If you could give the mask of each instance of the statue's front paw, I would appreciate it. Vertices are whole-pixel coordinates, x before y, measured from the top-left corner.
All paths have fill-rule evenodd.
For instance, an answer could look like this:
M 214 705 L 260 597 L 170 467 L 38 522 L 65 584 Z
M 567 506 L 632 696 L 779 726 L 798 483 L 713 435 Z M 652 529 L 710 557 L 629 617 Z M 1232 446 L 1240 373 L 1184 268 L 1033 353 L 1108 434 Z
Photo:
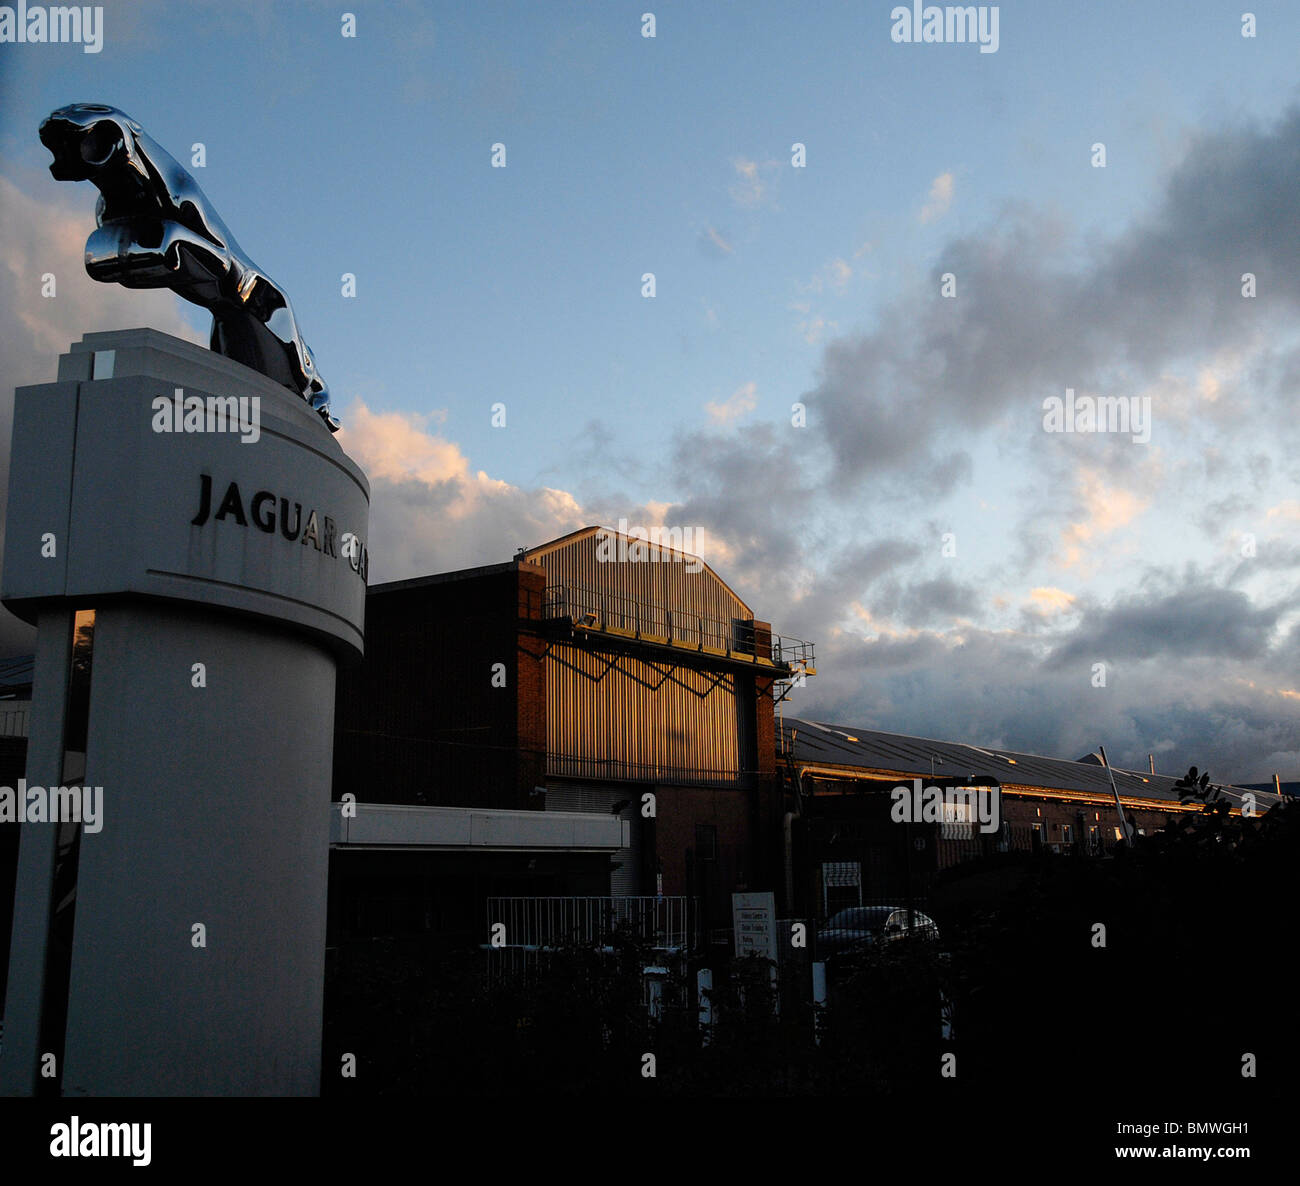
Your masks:
M 119 283 L 129 288 L 170 287 L 186 299 L 205 305 L 219 295 L 219 283 L 224 273 L 224 262 L 208 243 L 180 224 L 170 220 L 130 219 L 106 223 L 93 232 L 86 244 L 86 270 L 97 281 Z

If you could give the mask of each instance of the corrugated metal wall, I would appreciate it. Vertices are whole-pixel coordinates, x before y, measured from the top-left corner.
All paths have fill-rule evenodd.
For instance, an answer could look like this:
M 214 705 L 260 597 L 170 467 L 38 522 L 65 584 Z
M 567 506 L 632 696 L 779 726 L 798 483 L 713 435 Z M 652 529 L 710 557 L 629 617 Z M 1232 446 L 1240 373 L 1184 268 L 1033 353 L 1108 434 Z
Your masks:
M 735 782 L 742 768 L 741 728 L 731 676 L 702 698 L 696 694 L 709 688 L 716 676 L 679 667 L 672 674 L 679 683 L 664 679 L 663 672 L 631 656 L 619 656 L 617 665 L 596 682 L 609 660 L 571 644 L 555 644 L 546 658 L 548 773 L 573 776 L 699 782 Z
M 645 603 L 668 607 L 677 612 L 725 621 L 753 617 L 750 609 L 707 567 L 691 573 L 687 562 L 671 561 L 609 563 L 597 559 L 599 541 L 595 530 L 589 530 L 528 553 L 526 559 L 546 570 L 548 583 L 605 590 L 614 595 L 628 597 Z
M 716 674 L 676 666 L 665 681 L 666 661 L 652 665 L 626 654 L 598 681 L 609 659 L 575 644 L 554 644 L 546 659 L 548 772 L 553 775 L 667 781 L 736 783 L 743 768 L 742 722 L 732 676 L 713 686 Z M 592 529 L 529 554 L 528 559 L 546 570 L 548 583 L 583 587 L 669 609 L 675 617 L 693 615 L 727 621 L 752 617 L 749 608 L 707 568 L 691 573 L 685 563 L 672 561 L 611 563 L 597 560 L 598 535 Z

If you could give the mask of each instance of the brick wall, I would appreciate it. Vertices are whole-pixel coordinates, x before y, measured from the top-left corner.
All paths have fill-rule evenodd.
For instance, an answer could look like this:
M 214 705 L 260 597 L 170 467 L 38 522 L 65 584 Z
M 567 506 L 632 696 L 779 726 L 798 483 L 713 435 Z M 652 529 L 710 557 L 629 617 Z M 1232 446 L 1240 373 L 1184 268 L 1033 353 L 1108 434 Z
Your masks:
M 1115 829 L 1118 825 L 1118 816 L 1114 805 L 1090 805 L 1050 799 L 1033 799 L 1005 794 L 1003 801 L 1003 817 L 1011 824 L 1022 827 L 1037 823 L 1044 826 L 1044 844 L 1063 844 L 1062 824 L 1070 827 L 1075 838 L 1081 835 L 1086 839 L 1089 827 L 1098 827 L 1104 844 L 1108 846 L 1115 843 Z M 1126 817 L 1149 834 L 1163 827 L 1172 812 L 1160 809 L 1131 809 L 1125 808 Z
M 655 851 L 662 865 L 664 894 L 671 896 L 688 895 L 699 899 L 707 927 L 730 926 L 731 893 L 747 889 L 772 888 L 758 883 L 751 817 L 754 791 L 749 790 L 656 786 Z M 701 839 L 714 852 L 701 851 Z M 696 825 L 712 830 L 701 835 Z

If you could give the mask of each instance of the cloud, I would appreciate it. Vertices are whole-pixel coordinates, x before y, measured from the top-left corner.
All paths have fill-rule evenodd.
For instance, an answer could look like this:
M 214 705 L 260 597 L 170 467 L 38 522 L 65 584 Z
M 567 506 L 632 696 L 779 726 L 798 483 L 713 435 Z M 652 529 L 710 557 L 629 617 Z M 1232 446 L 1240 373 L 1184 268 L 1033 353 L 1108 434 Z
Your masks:
M 929 191 L 928 200 L 919 213 L 919 219 L 924 224 L 934 221 L 946 214 L 951 205 L 954 193 L 954 177 L 951 171 L 938 175 L 933 181 Z
M 1271 649 L 1280 618 L 1290 604 L 1285 601 L 1269 606 L 1258 606 L 1242 591 L 1194 583 L 1166 594 L 1132 593 L 1109 606 L 1089 609 L 1069 637 L 1054 650 L 1051 661 L 1057 665 L 1078 660 L 1128 662 L 1167 656 L 1246 660 L 1259 659 Z
M 1291 111 L 1271 126 L 1246 125 L 1196 136 L 1152 204 L 1118 234 L 1082 241 L 1053 213 L 1010 201 L 985 225 L 940 244 L 928 273 L 871 311 L 870 328 L 824 340 L 839 328 L 806 305 L 800 332 L 824 344 L 814 382 L 764 399 L 807 405 L 807 427 L 754 419 L 756 385 L 707 406 L 708 423 L 674 433 L 662 466 L 643 458 L 636 482 L 673 493 L 636 509 L 605 495 L 512 484 L 481 470 L 432 418 L 375 410 L 360 401 L 345 410 L 343 443 L 373 475 L 372 578 L 386 580 L 507 559 L 517 545 L 535 544 L 591 522 L 696 524 L 707 532 L 706 558 L 775 628 L 817 640 L 820 675 L 795 700 L 800 714 L 1064 756 L 1085 753 L 1102 740 L 1116 759 L 1133 766 L 1157 751 L 1173 770 L 1196 762 L 1238 780 L 1259 780 L 1300 751 L 1300 704 L 1292 694 L 1300 661 L 1300 609 L 1288 592 L 1300 553 L 1288 542 L 1295 498 L 1281 488 L 1297 443 L 1292 403 L 1300 384 L 1300 346 L 1286 340 L 1300 308 L 1300 248 L 1294 194 L 1300 191 L 1300 114 Z M 1159 427 L 1150 449 L 1097 436 L 1047 436 L 1041 429 L 1041 399 L 1069 387 L 1115 395 L 1151 393 Z M 51 326 L 9 268 L 2 273 L 3 327 L 29 339 L 28 356 L 49 378 L 55 353 L 101 320 Z M 1213 536 L 1200 571 L 1166 572 L 1143 552 L 1179 514 Z M 757 206 L 773 199 L 762 165 L 741 159 L 733 199 Z M 937 560 L 938 530 L 985 533 L 959 560 Z M 978 480 L 958 523 L 936 526 L 943 499 Z M 853 265 L 836 259 L 816 276 L 819 293 L 847 288 Z M 1260 556 L 1247 560 L 1224 550 L 1222 534 L 1257 532 Z M 712 225 L 698 235 L 700 248 L 719 259 L 734 254 L 730 236 Z M 149 323 L 138 293 L 117 293 L 133 313 L 123 324 Z M 87 203 L 68 242 L 75 258 L 89 228 Z M 957 299 L 941 299 L 937 279 L 946 270 L 957 275 Z M 1241 272 L 1259 277 L 1259 297 L 1241 299 Z M 950 176 L 925 207 L 951 207 Z M 1093 687 L 1092 663 L 1108 663 L 1107 686 Z M 585 443 L 594 454 L 602 426 L 592 424 Z M 18 261 L 27 285 L 35 259 Z M 98 303 L 109 294 L 84 280 Z
M 843 488 L 894 474 L 932 470 L 953 445 L 1016 414 L 1028 432 L 1037 426 L 1028 411 L 1066 387 L 1124 395 L 1189 360 L 1212 363 L 1225 351 L 1250 349 L 1254 386 L 1277 390 L 1300 374 L 1300 356 L 1260 354 L 1289 330 L 1300 307 L 1300 237 L 1296 226 L 1294 193 L 1300 192 L 1300 109 L 1293 109 L 1267 129 L 1253 126 L 1199 135 L 1169 177 L 1154 208 L 1118 235 L 1080 245 L 1053 214 L 1010 201 L 981 231 L 956 237 L 941 247 L 931 276 L 878 311 L 875 328 L 826 343 L 819 382 L 804 398 L 816 409 L 833 461 L 832 482 Z M 1218 414 L 1240 433 L 1244 414 L 1287 416 L 1279 398 L 1272 406 L 1246 389 Z M 1249 269 L 1261 278 L 1260 296 L 1242 299 L 1239 276 Z M 957 298 L 940 298 L 938 278 L 945 271 L 956 276 Z M 1213 386 L 1207 379 L 1199 402 L 1219 408 L 1226 400 L 1204 398 Z
M 797 323 L 797 330 L 806 343 L 810 345 L 816 345 L 821 342 L 827 333 L 836 331 L 839 327 L 837 322 L 829 321 L 819 314 L 807 317 Z
M 1059 617 L 1073 613 L 1078 599 L 1075 595 L 1053 586 L 1039 586 L 1031 589 L 1026 600 L 1020 606 L 1021 619 L 1026 629 L 1033 631 L 1039 631 L 1050 626 Z
M 413 478 L 432 486 L 453 482 L 470 485 L 469 462 L 455 443 L 426 431 L 432 416 L 396 412 L 374 413 L 362 400 L 355 400 L 349 410 L 349 420 L 335 437 L 343 447 L 366 471 L 371 479 L 403 480 Z
M 1085 554 L 1085 547 L 1129 525 L 1146 508 L 1147 502 L 1131 492 L 1106 483 L 1102 475 L 1094 470 L 1084 468 L 1077 474 L 1079 517 L 1066 525 L 1061 534 L 1064 567 L 1071 569 L 1092 556 Z
M 509 560 L 517 547 L 535 545 L 593 522 L 571 493 L 549 487 L 521 488 L 472 467 L 459 445 L 429 430 L 432 417 L 400 412 L 377 413 L 357 399 L 347 408 L 345 426 L 337 436 L 342 446 L 363 467 L 371 481 L 371 513 L 368 545 L 371 556 L 371 581 L 375 583 Z
M 820 271 L 805 283 L 798 284 L 799 290 L 803 292 L 821 293 L 828 288 L 841 292 L 845 290 L 853 274 L 853 267 L 841 257 L 835 257 L 822 267 Z
M 817 626 L 818 632 L 823 632 L 850 614 L 869 629 L 888 628 L 874 619 L 862 604 L 862 600 L 874 600 L 873 591 L 881 580 L 918 560 L 923 551 L 916 542 L 895 536 L 854 543 L 828 555 L 818 570 L 809 569 L 809 577 L 802 587 L 793 591 L 800 620 Z
M 854 273 L 851 265 L 841 257 L 834 257 L 806 282 L 796 282 L 796 288 L 800 294 L 820 295 L 830 291 L 839 296 L 846 291 Z M 791 303 L 788 308 L 802 315 L 796 325 L 797 331 L 809 345 L 818 345 L 828 333 L 839 332 L 839 322 L 828 318 L 819 312 L 814 313 L 810 301 L 800 300 Z
M 939 618 L 933 627 L 883 622 L 868 607 L 859 607 L 860 630 L 837 629 L 818 636 L 818 676 L 787 710 L 793 715 L 1069 758 L 1105 745 L 1117 765 L 1145 769 L 1147 753 L 1156 753 L 1161 773 L 1178 773 L 1194 762 L 1236 782 L 1266 780 L 1274 770 L 1294 771 L 1300 746 L 1300 698 L 1293 694 L 1300 628 L 1284 631 L 1277 625 L 1295 606 L 1296 594 L 1265 605 L 1211 584 L 1190 568 L 1182 573 L 1153 569 L 1140 587 L 1104 603 L 1046 587 L 1030 600 L 1063 608 L 1061 613 L 1034 621 L 1034 632 L 989 628 L 967 622 L 957 631 Z M 1099 687 L 1094 678 L 1094 663 L 1106 664 L 1106 682 Z
M 671 442 L 668 482 L 683 495 L 673 502 L 673 521 L 705 526 L 710 539 L 729 548 L 732 560 L 727 581 L 745 581 L 764 592 L 760 600 L 772 605 L 779 600 L 781 586 L 796 581 L 793 562 L 800 556 L 804 525 L 788 509 L 812 495 L 802 470 L 791 453 L 792 434 L 802 431 L 761 422 L 747 425 L 742 433 L 714 429 L 677 433 Z M 756 480 L 769 482 L 780 497 L 756 495 Z M 712 553 L 704 558 L 713 563 Z
M 923 627 L 935 625 L 952 626 L 957 619 L 966 619 L 980 612 L 983 603 L 975 586 L 945 576 L 904 582 L 890 582 L 871 597 L 873 611 L 911 627 Z
M 772 204 L 774 199 L 775 183 L 782 163 L 771 160 L 760 162 L 743 157 L 734 157 L 731 162 L 734 172 L 734 179 L 729 191 L 734 203 L 743 208 L 752 208 Z
M 734 253 L 734 248 L 722 232 L 715 227 L 711 225 L 700 231 L 697 242 L 704 254 L 719 258 L 724 258 Z
M 1069 609 L 1074 603 L 1076 599 L 1073 595 L 1054 587 L 1038 587 L 1030 590 L 1030 600 L 1033 605 L 1047 612 L 1061 612 Z
M 756 383 L 750 380 L 738 388 L 724 401 L 706 403 L 705 409 L 710 419 L 716 424 L 730 424 L 742 419 L 754 410 L 757 402 L 756 395 Z
M 1156 750 L 1176 769 L 1197 761 L 1240 780 L 1267 777 L 1266 765 L 1300 749 L 1300 704 L 1284 695 L 1300 662 L 1299 549 L 1288 539 L 1296 499 L 1282 487 L 1300 439 L 1293 404 L 1300 382 L 1300 238 L 1294 195 L 1300 191 L 1300 108 L 1268 124 L 1241 124 L 1188 136 L 1186 155 L 1170 169 L 1152 202 L 1116 233 L 1081 240 L 1056 213 L 1009 200 L 984 226 L 950 238 L 936 249 L 930 273 L 872 309 L 870 328 L 825 340 L 815 382 L 796 398 L 807 408 L 807 428 L 748 422 L 743 433 L 681 429 L 674 438 L 670 478 L 679 495 L 675 516 L 705 523 L 733 557 L 723 574 L 775 627 L 818 640 L 819 677 L 797 696 L 793 711 L 857 724 L 1072 756 L 1104 743 L 1134 765 Z M 1068 387 L 1110 395 L 1151 397 L 1155 430 L 1149 447 L 1112 434 L 1045 434 L 1041 400 Z M 932 540 L 955 526 L 980 542 L 941 572 Z M 973 481 L 979 490 L 949 525 L 932 509 Z M 1179 557 L 1199 550 L 1203 568 L 1185 574 L 1166 571 L 1152 553 Z M 793 306 L 810 341 L 829 331 L 806 300 Z M 1213 537 L 1209 550 L 1176 534 L 1189 519 Z M 754 474 L 779 475 L 771 499 L 753 497 Z M 939 296 L 939 275 L 951 270 L 958 280 L 955 300 Z M 1242 299 L 1240 277 L 1249 270 L 1260 279 L 1257 298 Z M 1260 540 L 1257 557 L 1242 557 L 1239 536 L 1249 530 Z M 1092 663 L 1108 663 L 1107 687 L 1092 686 Z M 948 183 L 931 190 L 940 205 L 953 198 Z

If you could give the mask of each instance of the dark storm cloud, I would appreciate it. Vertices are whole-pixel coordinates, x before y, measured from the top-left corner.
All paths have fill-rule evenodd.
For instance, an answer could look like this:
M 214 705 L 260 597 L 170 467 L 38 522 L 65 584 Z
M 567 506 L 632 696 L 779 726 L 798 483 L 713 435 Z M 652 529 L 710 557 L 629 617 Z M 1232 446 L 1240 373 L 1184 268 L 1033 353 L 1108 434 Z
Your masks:
M 848 728 L 879 729 L 1050 756 L 1077 758 L 1103 744 L 1117 766 L 1145 770 L 1147 754 L 1154 753 L 1158 772 L 1178 774 L 1193 764 L 1210 769 L 1216 778 L 1239 782 L 1265 781 L 1275 770 L 1294 771 L 1300 762 L 1300 698 L 1265 680 L 1231 678 L 1222 658 L 1166 654 L 1146 672 L 1112 668 L 1106 687 L 1093 686 L 1090 663 L 1044 664 L 1040 650 L 1020 635 L 972 630 L 957 644 L 929 633 L 864 643 L 842 637 L 827 639 L 818 649 L 819 667 L 854 673 L 855 685 L 843 679 L 812 690 L 791 711 L 811 719 L 842 721 Z M 1289 641 L 1291 680 L 1300 648 L 1300 633 Z
M 1260 310 L 1285 312 L 1300 304 L 1300 109 L 1291 109 L 1268 131 L 1253 127 L 1202 135 L 1170 178 L 1156 215 L 1137 225 L 1108 249 L 1102 265 L 1079 290 L 1078 311 L 1095 310 L 1130 357 L 1150 368 L 1170 356 L 1225 342 L 1259 326 Z M 1242 298 L 1240 277 L 1247 271 L 1256 274 L 1259 294 L 1254 303 Z
M 858 639 L 830 638 L 819 647 L 819 664 L 828 663 L 832 670 L 843 669 L 870 676 L 873 686 L 891 694 L 898 690 L 889 672 L 913 672 L 911 678 L 921 675 L 933 665 L 942 665 L 946 660 L 950 649 L 936 633 L 921 633 L 903 637 L 887 636 L 865 643 Z M 814 703 L 842 703 L 846 708 L 840 715 L 852 723 L 870 724 L 869 720 L 846 714 L 856 698 L 839 699 L 832 695 L 826 702 L 814 697 Z M 813 691 L 819 694 L 825 689 L 813 686 Z
M 818 644 L 819 675 L 798 705 L 806 716 L 1075 757 L 1103 742 L 1136 767 L 1154 750 L 1161 770 L 1208 764 L 1237 779 L 1267 778 L 1269 762 L 1300 762 L 1300 697 L 1295 694 L 1300 628 L 1278 637 L 1292 600 L 1254 598 L 1234 586 L 1251 571 L 1284 574 L 1300 562 L 1264 503 L 1300 408 L 1300 354 L 1285 339 L 1300 307 L 1300 109 L 1273 124 L 1207 132 L 1193 139 L 1152 205 L 1119 234 L 1080 246 L 1069 227 L 1040 210 L 1010 202 L 988 226 L 952 240 L 936 253 L 929 275 L 877 312 L 875 328 L 827 343 L 816 386 L 800 397 L 808 408 L 808 428 L 686 433 L 676 439 L 673 474 L 686 506 L 739 547 L 742 564 L 728 573 L 780 625 L 791 616 Z M 992 430 L 1008 453 L 997 483 L 1011 521 L 1011 555 L 996 558 L 1000 588 L 1042 568 L 1071 524 L 1086 523 L 1113 484 L 1140 504 L 1160 509 L 1173 496 L 1214 540 L 1253 530 L 1261 542 L 1261 563 L 1214 551 L 1228 577 L 1141 575 L 1140 564 L 1110 569 L 1130 587 L 1102 603 L 1092 593 L 1089 565 L 1073 570 L 1074 611 L 1021 613 L 1019 631 L 982 629 L 980 586 L 935 575 L 933 553 L 905 542 L 927 536 L 919 508 L 969 479 L 971 442 Z M 1106 394 L 1133 394 L 1226 352 L 1217 401 L 1181 392 L 1159 412 L 1155 444 L 1167 451 L 1163 464 L 1149 464 L 1154 453 L 1084 436 L 1043 442 L 1041 400 L 1070 386 Z M 891 626 L 867 640 L 849 631 L 855 602 Z M 976 621 L 957 636 L 937 633 L 957 617 Z M 944 272 L 956 275 L 956 299 L 939 296 Z M 1244 272 L 1257 276 L 1257 298 L 1240 295 Z M 1107 686 L 1093 687 L 1094 662 L 1108 663 Z M 787 579 L 791 567 L 813 572 L 798 590 Z M 1082 465 L 1096 486 L 1079 486 Z
M 1075 468 L 1082 458 L 1107 480 L 1118 480 L 1147 458 L 1143 450 L 1107 450 L 1107 440 L 1034 440 L 1044 396 L 1069 387 L 1126 393 L 1187 356 L 1257 343 L 1260 329 L 1285 329 L 1300 300 L 1300 109 L 1271 125 L 1205 133 L 1194 140 L 1151 210 L 1119 235 L 1077 251 L 1067 228 L 1043 212 L 1012 202 L 986 229 L 954 239 L 938 252 L 925 286 L 905 292 L 878 314 L 876 330 L 828 342 L 817 386 L 805 394 L 809 428 L 748 426 L 742 433 L 686 432 L 676 438 L 671 475 L 685 495 L 670 517 L 701 524 L 729 541 L 736 563 L 725 573 L 779 625 L 825 641 L 859 601 L 873 616 L 889 615 L 902 629 L 936 627 L 981 615 L 977 587 L 936 579 L 923 550 L 895 544 L 910 524 L 908 500 L 934 501 L 970 479 L 969 440 L 999 424 L 1024 425 L 1022 465 L 1003 475 L 1014 518 L 1012 554 L 999 561 L 1003 579 L 1022 578 L 1060 549 L 1062 528 L 1083 516 Z M 1230 586 L 1249 571 L 1249 560 L 1219 589 L 1142 590 L 1103 608 L 1081 600 L 1072 632 L 1042 613 L 1020 623 L 1041 649 L 974 633 L 958 653 L 920 639 L 850 644 L 822 664 L 826 691 L 858 685 L 841 705 L 880 708 L 900 728 L 912 712 L 946 737 L 968 726 L 987 738 L 1016 735 L 1024 746 L 1067 755 L 1078 744 L 1070 717 L 1097 711 L 1086 677 L 1093 661 L 1208 654 L 1227 666 L 1266 660 L 1280 607 L 1257 606 Z M 1279 344 L 1251 363 L 1216 407 L 1197 407 L 1197 417 L 1219 418 L 1201 458 L 1203 487 L 1188 505 L 1207 535 L 1267 530 L 1258 497 L 1274 463 L 1259 448 L 1243 451 L 1243 434 L 1256 442 L 1293 439 L 1300 396 L 1300 353 Z M 914 697 L 864 684 L 857 675 L 886 666 L 897 675 L 903 650 L 938 670 L 907 674 Z M 1178 700 L 1166 671 L 1127 672 L 1127 693 L 1148 707 Z M 964 680 L 941 674 L 970 662 L 974 648 L 1001 678 Z M 1285 571 L 1299 559 L 1292 549 L 1269 545 L 1255 568 Z M 939 276 L 955 273 L 958 297 L 939 296 Z M 1242 299 L 1241 273 L 1256 274 L 1259 296 Z M 839 534 L 828 527 L 851 509 L 852 532 Z M 1131 716 L 1113 725 L 1144 744 Z M 1145 497 L 1158 504 L 1161 488 L 1149 485 Z M 798 589 L 794 572 L 811 576 Z
M 834 480 L 841 484 L 908 469 L 935 469 L 938 457 L 962 434 L 987 427 L 1008 409 L 1023 406 L 1032 414 L 1046 394 L 1098 385 L 1116 364 L 1128 363 L 1147 376 L 1172 359 L 1239 343 L 1269 319 L 1300 307 L 1300 113 L 1293 109 L 1274 126 L 1201 135 L 1169 178 L 1155 212 L 1120 236 L 1091 249 L 1082 268 L 1073 264 L 1063 228 L 1035 210 L 1012 204 L 988 230 L 953 240 L 942 250 L 925 290 L 910 292 L 882 315 L 877 330 L 827 344 L 820 383 L 806 395 L 812 427 L 822 435 L 834 459 Z M 1255 273 L 1259 295 L 1253 302 L 1241 296 L 1241 275 Z M 958 295 L 950 300 L 940 296 L 940 275 L 954 274 Z
M 972 437 L 1007 421 L 1033 451 L 1028 461 L 1059 518 L 1073 516 L 1074 467 L 1082 460 L 1111 475 L 1124 474 L 1146 457 L 1143 449 L 1109 450 L 1114 441 L 1078 435 L 1043 446 L 1041 400 L 1070 386 L 1125 395 L 1166 365 L 1249 342 L 1300 309 L 1300 108 L 1271 125 L 1205 133 L 1194 139 L 1149 214 L 1137 217 L 1125 232 L 1080 251 L 1061 221 L 1023 203 L 1009 203 L 990 225 L 943 246 L 928 278 L 879 311 L 874 331 L 834 339 L 824 347 L 818 384 L 805 394 L 808 428 L 747 426 L 743 433 L 683 432 L 676 437 L 671 472 L 687 515 L 742 543 L 747 559 L 797 563 L 807 517 L 858 508 L 867 489 L 875 500 L 932 501 L 969 482 L 973 470 L 967 448 Z M 1293 434 L 1300 389 L 1300 356 L 1282 351 L 1248 379 L 1244 397 L 1204 414 L 1223 417 L 1221 450 L 1206 452 L 1206 531 L 1248 504 L 1248 496 L 1223 489 L 1228 479 L 1251 486 L 1268 475 L 1266 457 L 1241 457 L 1240 432 L 1263 409 L 1288 411 L 1272 431 Z M 1042 494 L 1020 498 L 1019 485 L 1030 474 L 1008 472 L 1025 517 L 1016 530 L 1021 551 L 1004 562 L 1022 568 L 1055 550 L 1058 530 L 1044 529 Z M 874 500 L 857 524 L 856 540 L 890 530 Z M 1241 275 L 1250 270 L 1260 281 L 1256 300 L 1241 298 Z M 940 296 L 940 275 L 956 275 L 956 299 Z M 1127 365 L 1136 372 L 1119 385 L 1115 368 Z M 818 568 L 836 562 L 818 545 Z M 760 482 L 775 488 L 766 498 Z
M 1143 660 L 1166 655 L 1180 657 L 1206 656 L 1230 660 L 1256 660 L 1266 653 L 1282 612 L 1298 600 L 1294 596 L 1285 604 L 1257 607 L 1244 592 L 1207 586 L 1189 588 L 1152 598 L 1132 594 L 1112 606 L 1087 610 L 1070 637 L 1054 650 L 1051 660 L 1053 667 L 1075 662 Z
M 832 554 L 827 564 L 811 575 L 811 586 L 799 598 L 797 606 L 786 612 L 785 627 L 795 632 L 813 630 L 822 633 L 827 622 L 833 620 L 855 601 L 866 602 L 874 600 L 874 592 L 884 576 L 922 557 L 922 548 L 914 542 L 896 538 L 884 538 L 849 545 Z
M 844 597 L 855 597 L 864 594 L 883 576 L 905 564 L 917 560 L 922 554 L 922 549 L 917 543 L 899 538 L 885 538 L 852 544 L 837 554 L 825 578 L 818 582 L 822 591 Z
M 1228 585 L 1234 585 L 1263 570 L 1270 571 L 1287 571 L 1300 569 L 1300 542 L 1262 541 L 1257 542 L 1255 555 L 1240 561 L 1225 580 Z
M 1278 683 L 1294 691 L 1300 691 L 1300 621 L 1290 627 L 1274 648 L 1262 666 L 1275 677 Z M 1300 711 L 1300 701 L 1296 705 Z
M 797 450 L 790 447 L 802 431 L 766 424 L 748 426 L 742 435 L 717 430 L 678 435 L 673 444 L 671 468 L 687 495 L 670 510 L 669 521 L 701 527 L 729 543 L 741 567 L 782 568 L 799 563 L 802 541 L 818 534 L 817 507 L 804 485 Z
M 909 582 L 891 581 L 871 598 L 870 607 L 873 612 L 884 614 L 915 627 L 948 625 L 956 618 L 968 618 L 978 614 L 983 603 L 978 591 L 973 585 L 959 582 L 947 576 Z

